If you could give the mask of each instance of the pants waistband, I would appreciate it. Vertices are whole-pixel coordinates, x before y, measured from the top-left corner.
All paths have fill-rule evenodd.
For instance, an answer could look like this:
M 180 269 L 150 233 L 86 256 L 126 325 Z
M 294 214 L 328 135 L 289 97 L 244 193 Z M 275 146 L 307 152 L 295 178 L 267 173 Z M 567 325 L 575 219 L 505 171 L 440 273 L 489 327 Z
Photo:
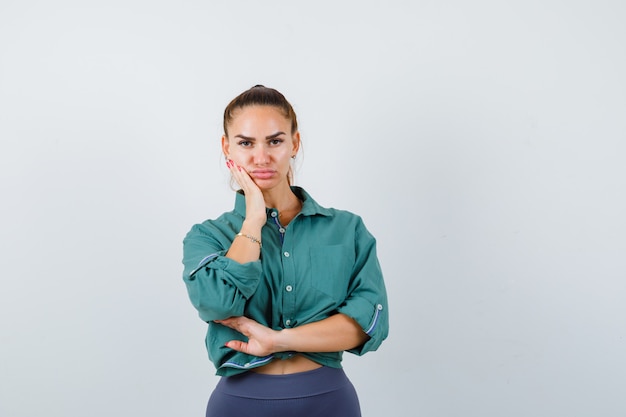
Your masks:
M 280 399 L 299 398 L 318 395 L 334 391 L 351 384 L 343 369 L 324 366 L 313 370 L 299 373 L 282 375 L 273 375 L 261 374 L 250 371 L 230 377 L 222 377 L 216 386 L 215 390 L 229 395 L 257 399 Z

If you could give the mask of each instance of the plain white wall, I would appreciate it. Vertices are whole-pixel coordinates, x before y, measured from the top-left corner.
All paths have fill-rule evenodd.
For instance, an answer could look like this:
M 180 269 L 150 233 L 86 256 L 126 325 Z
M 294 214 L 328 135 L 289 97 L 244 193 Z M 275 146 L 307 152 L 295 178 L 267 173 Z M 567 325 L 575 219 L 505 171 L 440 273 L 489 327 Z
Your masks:
M 626 416 L 626 220 L 626 77 L 626 5 L 621 1 L 528 1 L 242 2 L 116 0 L 104 2 L 3 0 L 0 6 L 0 416 L 201 416 L 216 379 L 203 347 L 204 326 L 189 303 L 181 276 L 181 240 L 191 225 L 232 208 L 232 194 L 219 152 L 221 113 L 231 97 L 259 82 L 279 89 L 293 102 L 300 119 L 305 153 L 296 179 L 322 204 L 357 211 L 377 238 L 391 303 L 391 335 L 379 351 L 359 358 L 347 354 L 345 366 L 360 394 L 364 417 L 390 415 L 442 417 Z

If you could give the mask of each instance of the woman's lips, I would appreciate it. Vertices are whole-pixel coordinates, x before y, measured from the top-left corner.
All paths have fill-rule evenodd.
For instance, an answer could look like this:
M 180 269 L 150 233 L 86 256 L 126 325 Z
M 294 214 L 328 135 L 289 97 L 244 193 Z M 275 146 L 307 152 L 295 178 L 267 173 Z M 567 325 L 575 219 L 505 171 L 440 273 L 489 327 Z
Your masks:
M 260 170 L 258 169 L 251 172 L 253 177 L 259 179 L 268 179 L 272 177 L 273 177 L 276 172 L 277 171 L 265 169 Z

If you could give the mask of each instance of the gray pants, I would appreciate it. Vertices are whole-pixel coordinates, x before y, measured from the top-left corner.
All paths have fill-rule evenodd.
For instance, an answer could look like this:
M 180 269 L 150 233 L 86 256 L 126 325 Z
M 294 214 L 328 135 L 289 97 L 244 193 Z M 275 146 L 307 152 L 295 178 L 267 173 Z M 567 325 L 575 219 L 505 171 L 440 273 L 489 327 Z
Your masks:
M 315 417 L 361 417 L 360 408 L 356 391 L 342 369 L 322 367 L 311 371 L 285 375 L 268 375 L 249 372 L 234 376 L 221 378 L 208 402 L 206 417 Z

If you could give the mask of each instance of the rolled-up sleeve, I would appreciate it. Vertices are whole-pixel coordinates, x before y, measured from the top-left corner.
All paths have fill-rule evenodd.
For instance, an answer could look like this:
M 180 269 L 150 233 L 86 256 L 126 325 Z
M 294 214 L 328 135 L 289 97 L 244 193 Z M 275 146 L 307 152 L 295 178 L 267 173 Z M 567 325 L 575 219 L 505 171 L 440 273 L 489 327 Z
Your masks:
M 262 274 L 261 262 L 257 261 L 241 264 L 225 256 L 227 249 L 225 240 L 211 234 L 207 229 L 200 225 L 195 225 L 183 240 L 183 260 L 184 268 L 183 277 L 191 303 L 198 310 L 200 318 L 207 322 L 224 318 L 243 315 L 246 302 L 256 291 Z
M 356 258 L 349 286 L 348 296 L 343 304 L 339 307 L 338 312 L 353 318 L 370 338 L 364 344 L 348 351 L 355 354 L 362 355 L 367 352 L 376 350 L 387 337 L 389 330 L 389 316 L 386 289 L 376 252 L 376 241 L 360 220 L 356 232 Z

